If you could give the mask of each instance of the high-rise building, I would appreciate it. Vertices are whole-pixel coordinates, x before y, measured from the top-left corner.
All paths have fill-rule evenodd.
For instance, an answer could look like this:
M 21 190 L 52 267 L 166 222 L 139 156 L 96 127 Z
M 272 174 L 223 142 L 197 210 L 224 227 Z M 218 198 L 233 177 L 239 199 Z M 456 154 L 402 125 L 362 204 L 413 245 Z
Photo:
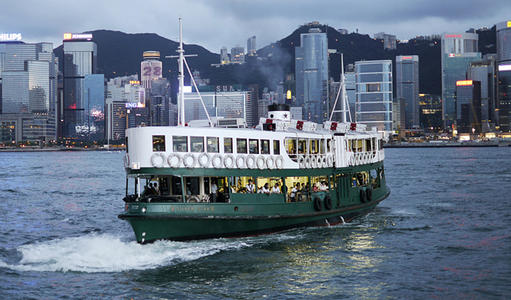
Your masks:
M 498 92 L 496 104 L 496 108 L 498 109 L 498 123 L 502 131 L 511 131 L 511 20 L 507 21 L 501 22 L 496 25 L 497 35 L 497 64 Z
M 482 61 L 472 62 L 467 73 L 467 79 L 481 82 L 481 123 L 483 132 L 487 132 L 495 128 L 495 123 L 498 118 L 497 114 L 498 110 L 495 110 L 495 104 L 497 92 L 496 90 L 497 86 L 496 73 L 496 54 L 489 54 L 484 56 Z
M 251 36 L 247 41 L 247 55 L 249 56 L 253 56 L 257 55 L 256 42 L 256 36 Z
M 227 48 L 226 47 L 222 47 L 220 51 L 220 64 L 229 64 L 230 62 L 230 60 Z
M 355 62 L 356 80 L 356 121 L 365 124 L 370 128 L 375 128 L 380 131 L 392 131 L 392 101 L 393 97 L 392 80 L 392 60 L 375 60 L 373 61 L 359 61 Z
M 88 102 L 89 98 L 85 96 L 85 75 L 96 74 L 97 54 L 97 47 L 96 43 L 92 41 L 92 34 L 77 34 L 65 33 L 63 43 L 64 56 L 63 67 L 63 103 L 60 105 L 64 108 L 59 117 L 59 125 L 62 126 L 62 134 L 64 138 L 77 138 L 85 140 L 91 140 L 94 138 L 88 135 L 90 131 L 83 129 L 91 127 L 88 107 L 90 107 Z
M 0 132 L 3 142 L 15 142 L 39 140 L 54 140 L 56 136 L 55 118 L 56 114 L 56 92 L 58 63 L 53 53 L 53 45 L 49 43 L 39 43 L 31 44 L 17 41 L 0 41 Z
M 374 34 L 374 38 L 377 39 L 382 40 L 384 49 L 386 49 L 395 50 L 397 47 L 397 42 L 396 37 L 395 35 L 387 34 L 383 32 L 378 33 Z
M 481 133 L 481 86 L 480 82 L 471 80 L 461 80 L 456 82 L 456 125 L 459 133 Z
M 311 28 L 308 33 L 304 33 L 300 35 L 300 46 L 295 48 L 296 99 L 296 106 L 303 106 L 303 119 L 311 121 L 321 123 L 328 118 L 328 90 L 328 52 L 327 35 L 318 28 Z
M 471 62 L 481 60 L 481 53 L 477 52 L 478 35 L 474 33 L 443 33 L 441 41 L 441 58 L 442 80 L 442 96 L 443 114 L 444 126 L 449 127 L 456 121 L 456 113 L 455 100 L 454 96 L 456 87 L 456 81 L 466 79 L 466 74 Z
M 160 59 L 160 51 L 143 51 L 143 59 L 141 63 L 141 82 L 143 87 L 147 89 L 151 89 L 151 83 L 153 80 L 162 79 L 162 63 Z
M 235 63 L 242 64 L 245 62 L 245 57 L 244 48 L 239 46 L 235 47 L 234 46 L 231 50 L 231 60 L 230 58 L 231 63 Z
M 426 131 L 439 131 L 442 127 L 442 107 L 441 98 L 439 95 L 423 94 L 419 94 L 420 118 L 420 126 Z
M 404 105 L 404 120 L 405 128 L 410 129 L 419 127 L 419 98 L 418 100 L 419 92 L 419 57 L 416 55 L 412 55 L 408 56 L 396 56 L 396 99 L 403 99 Z

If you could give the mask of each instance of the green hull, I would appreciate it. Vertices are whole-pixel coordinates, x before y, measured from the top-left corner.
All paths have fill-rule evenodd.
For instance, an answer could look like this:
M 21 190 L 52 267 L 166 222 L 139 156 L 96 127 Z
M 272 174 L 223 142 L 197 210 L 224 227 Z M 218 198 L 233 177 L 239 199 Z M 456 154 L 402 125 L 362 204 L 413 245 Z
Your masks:
M 312 173 L 329 176 L 338 175 L 335 189 L 327 191 L 311 193 L 310 198 L 318 200 L 315 207 L 314 201 L 296 202 L 286 202 L 283 194 L 231 194 L 230 203 L 199 203 L 165 202 L 127 202 L 124 213 L 118 217 L 129 222 L 135 232 L 136 240 L 140 243 L 146 243 L 161 239 L 178 240 L 205 239 L 204 238 L 244 236 L 274 232 L 296 227 L 325 225 L 346 222 L 360 215 L 367 213 L 390 194 L 383 173 L 377 187 L 355 187 L 351 185 L 351 176 L 356 172 L 365 171 L 377 168 L 383 169 L 383 162 L 374 164 L 340 169 L 323 169 L 307 170 L 308 175 Z M 295 170 L 282 170 L 273 172 L 272 176 L 304 176 Z M 167 170 L 161 169 L 147 169 L 134 172 L 130 174 L 161 174 Z M 196 170 L 173 170 L 172 174 L 195 175 Z M 267 170 L 250 170 L 252 176 L 264 176 Z M 226 176 L 233 175 L 235 170 L 225 170 L 224 174 L 216 176 Z M 371 189 L 371 199 L 365 199 L 362 194 L 367 195 L 366 189 Z M 210 170 L 202 170 L 201 174 L 207 174 Z M 326 203 L 331 201 L 330 206 Z

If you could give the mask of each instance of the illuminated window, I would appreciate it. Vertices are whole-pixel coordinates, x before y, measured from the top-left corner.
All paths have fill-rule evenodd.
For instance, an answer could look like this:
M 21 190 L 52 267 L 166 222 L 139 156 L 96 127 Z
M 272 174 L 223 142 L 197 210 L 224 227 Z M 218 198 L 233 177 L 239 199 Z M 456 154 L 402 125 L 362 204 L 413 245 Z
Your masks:
M 194 152 L 204 152 L 204 138 L 202 137 L 190 137 L 191 147 L 191 151 Z
M 233 153 L 233 139 L 231 138 L 224 138 L 224 153 Z
M 270 151 L 269 140 L 261 140 L 261 154 L 270 154 Z
M 236 139 L 237 141 L 237 153 L 247 153 L 247 139 Z
M 258 140 L 254 139 L 250 139 L 249 142 L 249 153 L 252 154 L 258 154 L 259 152 L 258 146 L 259 142 Z
M 273 143 L 273 154 L 275 155 L 279 155 L 280 153 L 280 144 L 278 140 L 274 140 Z
M 219 151 L 219 138 L 217 137 L 207 137 L 207 152 L 214 153 L 218 153 Z
M 153 152 L 165 152 L 165 136 L 161 135 L 153 135 L 152 138 L 153 148 Z
M 173 151 L 176 152 L 188 152 L 187 141 L 187 136 L 173 136 Z

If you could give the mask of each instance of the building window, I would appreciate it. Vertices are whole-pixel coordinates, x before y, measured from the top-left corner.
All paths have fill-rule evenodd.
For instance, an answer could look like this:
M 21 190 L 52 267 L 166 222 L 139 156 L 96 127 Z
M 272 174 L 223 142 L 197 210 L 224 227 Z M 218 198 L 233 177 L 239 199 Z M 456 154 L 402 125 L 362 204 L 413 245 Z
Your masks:
M 233 139 L 231 138 L 224 138 L 224 153 L 233 153 Z
M 236 139 L 237 141 L 237 153 L 247 153 L 247 139 Z
M 259 152 L 259 148 L 258 144 L 259 141 L 255 139 L 250 139 L 249 142 L 249 153 L 252 154 L 258 154 Z
M 173 136 L 173 151 L 176 152 L 188 152 L 187 141 L 187 136 Z
M 269 140 L 261 140 L 261 154 L 269 154 L 270 152 Z
M 207 137 L 207 152 L 214 153 L 218 153 L 219 151 L 219 138 L 217 137 Z
M 153 135 L 152 138 L 153 148 L 153 152 L 165 152 L 165 136 L 161 135 Z
M 273 143 L 273 154 L 275 155 L 279 155 L 280 153 L 280 144 L 278 140 L 274 140 Z
M 191 147 L 191 151 L 194 152 L 204 152 L 204 138 L 202 137 L 190 137 Z

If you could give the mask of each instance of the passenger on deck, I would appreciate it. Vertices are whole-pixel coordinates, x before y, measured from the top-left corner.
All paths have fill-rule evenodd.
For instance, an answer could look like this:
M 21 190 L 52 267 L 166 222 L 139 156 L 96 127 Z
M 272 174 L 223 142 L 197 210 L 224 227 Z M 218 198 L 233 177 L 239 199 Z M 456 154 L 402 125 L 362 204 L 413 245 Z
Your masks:
M 152 183 L 151 188 L 152 191 L 154 195 L 159 195 L 159 191 L 158 187 L 156 183 Z
M 327 181 L 323 181 L 320 186 L 319 189 L 321 191 L 328 191 L 328 186 L 326 182 Z
M 261 190 L 261 192 L 266 194 L 270 194 L 269 186 L 268 183 L 265 183 Z
M 281 193 L 281 192 L 278 182 L 277 182 L 272 189 L 272 193 Z
M 251 179 L 249 179 L 246 188 L 247 193 L 253 193 L 257 192 L 254 190 L 256 189 L 254 184 L 253 184 Z
M 213 181 L 211 185 L 211 191 L 210 198 L 210 202 L 216 202 L 217 200 L 218 186 L 217 188 L 216 182 Z
M 293 186 L 290 194 L 290 200 L 291 202 L 295 202 L 297 201 L 296 197 L 300 187 L 300 184 L 299 183 L 295 183 L 297 184 Z

